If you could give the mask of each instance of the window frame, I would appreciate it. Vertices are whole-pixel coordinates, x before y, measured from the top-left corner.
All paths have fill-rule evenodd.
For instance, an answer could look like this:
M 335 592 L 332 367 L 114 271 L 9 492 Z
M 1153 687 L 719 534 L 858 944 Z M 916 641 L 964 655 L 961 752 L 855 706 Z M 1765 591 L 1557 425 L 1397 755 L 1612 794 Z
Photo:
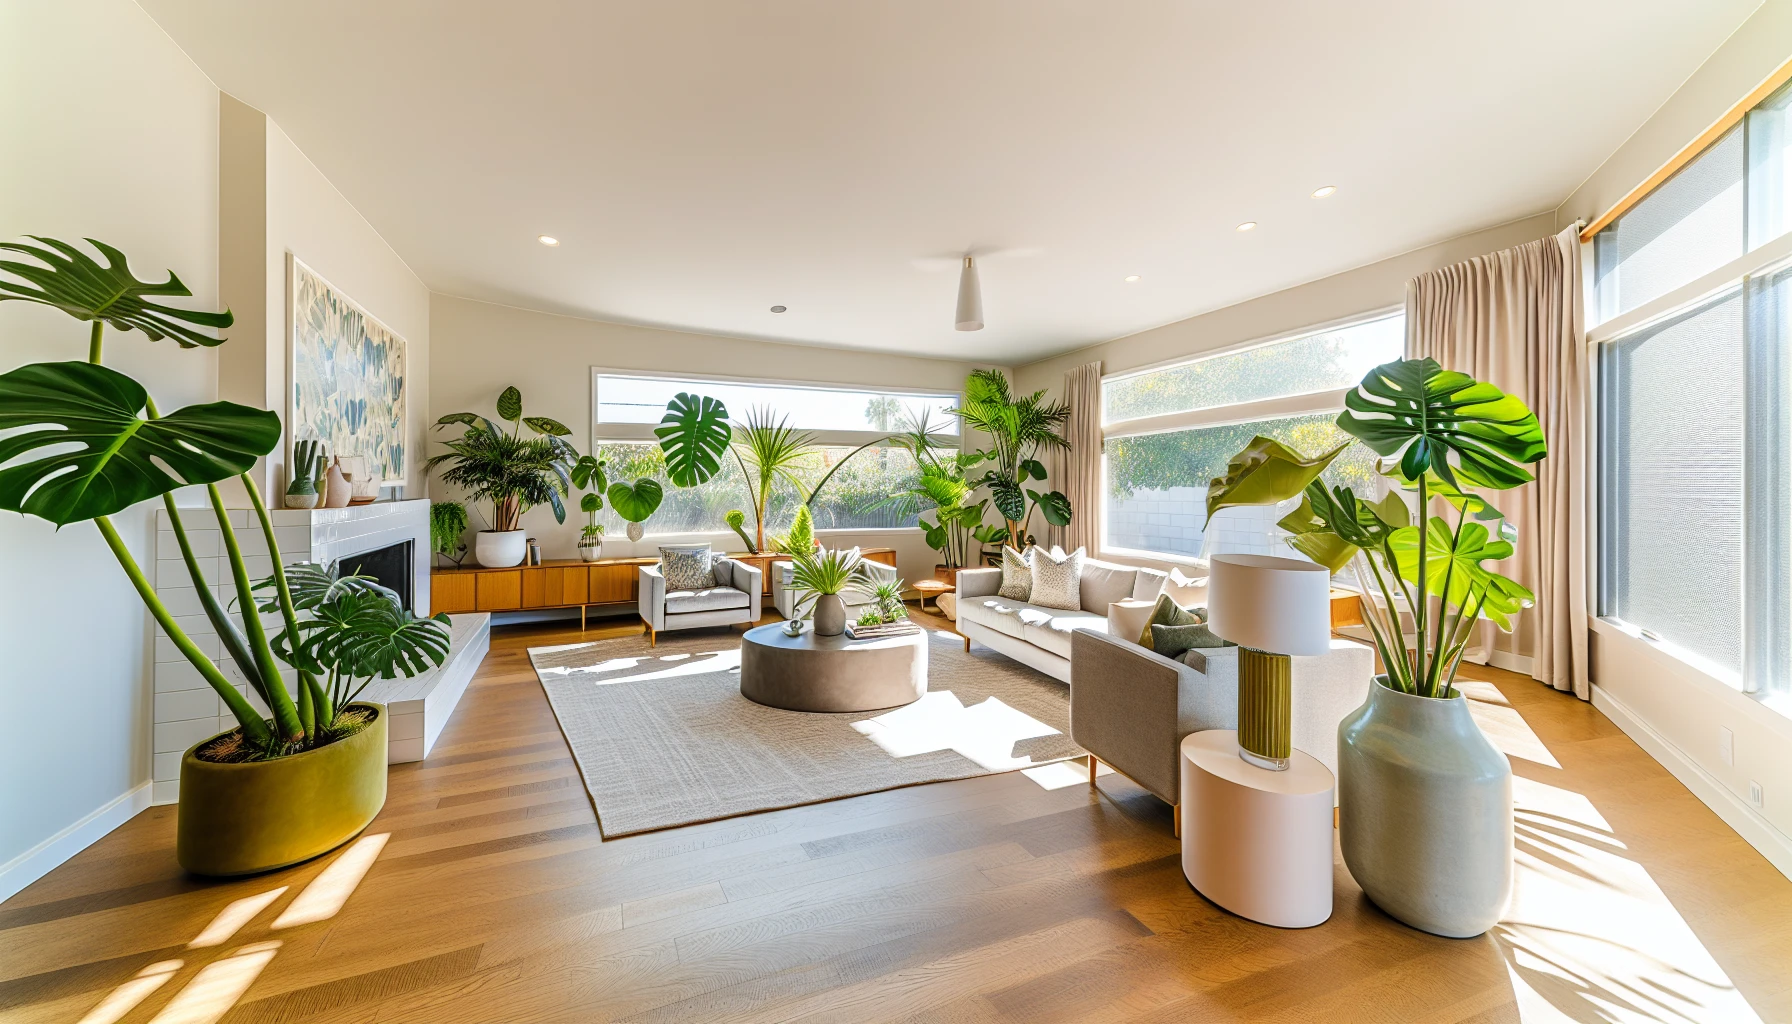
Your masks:
M 598 420 L 601 378 L 605 376 L 690 383 L 693 391 L 701 391 L 705 384 L 758 385 L 801 389 L 949 399 L 954 407 L 963 404 L 962 392 L 923 388 L 856 384 L 722 374 L 674 373 L 658 371 L 592 366 L 590 380 L 589 439 L 594 453 L 604 444 L 626 444 L 659 443 L 653 431 L 658 424 L 605 423 Z M 816 430 L 799 426 L 795 428 L 812 434 L 817 448 L 854 448 L 892 435 L 874 430 Z M 816 532 L 879 535 L 919 534 L 919 525 L 888 527 L 818 527 Z M 649 518 L 643 538 L 732 534 L 725 525 L 714 529 L 655 531 Z M 950 450 L 963 451 L 966 440 L 961 419 L 952 417 L 957 444 Z
M 1243 353 L 1405 315 L 1405 304 L 1389 305 L 1297 329 L 1211 349 L 1194 356 L 1185 356 L 1101 376 L 1101 499 L 1097 534 L 1101 553 L 1135 561 L 1155 560 L 1170 564 L 1204 566 L 1202 558 L 1171 552 L 1109 546 L 1106 517 L 1107 491 L 1110 475 L 1107 452 L 1109 440 L 1275 419 L 1341 413 L 1347 396 L 1357 386 L 1306 392 L 1184 411 L 1113 421 L 1107 420 L 1106 387 L 1109 383 Z

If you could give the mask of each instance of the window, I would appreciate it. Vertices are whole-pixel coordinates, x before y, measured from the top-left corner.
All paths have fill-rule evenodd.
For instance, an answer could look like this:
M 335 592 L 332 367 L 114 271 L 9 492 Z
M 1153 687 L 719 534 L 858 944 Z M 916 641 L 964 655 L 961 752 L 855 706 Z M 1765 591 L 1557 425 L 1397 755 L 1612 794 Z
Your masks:
M 1792 94 L 1784 89 L 1749 113 L 1743 122 L 1594 238 L 1596 310 L 1601 323 L 1588 333 L 1598 350 L 1598 614 L 1639 630 L 1717 678 L 1792 714 L 1792 305 L 1792 214 L 1785 206 L 1792 180 L 1787 120 Z
M 1281 542 L 1282 531 L 1274 525 L 1290 508 L 1244 507 L 1223 510 L 1206 523 L 1206 486 L 1257 433 L 1273 437 L 1307 453 L 1322 452 L 1348 439 L 1334 424 L 1345 395 L 1373 366 L 1400 358 L 1404 347 L 1404 316 L 1397 313 L 1172 366 L 1109 378 L 1103 381 L 1105 507 L 1104 548 L 1191 557 L 1214 553 L 1245 552 L 1299 556 Z M 1334 462 L 1325 475 L 1330 483 L 1368 485 L 1373 477 L 1373 454 L 1358 446 Z
M 887 508 L 870 508 L 877 500 L 910 487 L 916 474 L 913 459 L 903 448 L 875 443 L 854 455 L 855 449 L 926 417 L 930 432 L 950 438 L 958 434 L 958 421 L 948 411 L 957 405 L 958 395 L 920 392 L 875 391 L 807 385 L 643 376 L 595 372 L 593 446 L 609 463 L 612 478 L 655 478 L 664 486 L 665 500 L 645 526 L 649 534 L 727 532 L 726 513 L 737 508 L 747 513 L 746 531 L 753 531 L 751 501 L 738 462 L 725 457 L 721 471 L 707 483 L 693 488 L 673 488 L 666 479 L 663 455 L 651 430 L 663 417 L 667 402 L 682 391 L 721 399 L 736 420 L 753 407 L 764 406 L 789 417 L 792 425 L 815 436 L 818 449 L 798 474 L 810 488 L 849 456 L 811 505 L 817 529 L 869 529 L 914 527 L 918 516 Z M 807 490 L 782 481 L 772 489 L 766 516 L 768 534 L 785 530 Z M 599 516 L 607 531 L 616 532 L 627 525 L 608 507 Z

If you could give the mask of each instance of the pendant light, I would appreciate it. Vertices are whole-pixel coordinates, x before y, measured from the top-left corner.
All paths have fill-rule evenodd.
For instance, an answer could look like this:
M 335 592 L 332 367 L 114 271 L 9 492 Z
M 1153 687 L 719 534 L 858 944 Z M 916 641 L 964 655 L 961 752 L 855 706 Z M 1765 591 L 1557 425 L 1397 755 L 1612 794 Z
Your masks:
M 958 331 L 980 331 L 984 326 L 979 277 L 973 257 L 967 255 L 963 259 L 958 292 L 955 325 Z

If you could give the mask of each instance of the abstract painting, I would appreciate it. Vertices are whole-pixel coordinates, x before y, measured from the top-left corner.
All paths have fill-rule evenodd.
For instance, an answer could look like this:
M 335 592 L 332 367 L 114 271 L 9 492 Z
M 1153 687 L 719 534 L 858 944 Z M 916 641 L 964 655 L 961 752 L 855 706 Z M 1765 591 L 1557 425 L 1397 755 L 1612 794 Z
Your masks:
M 329 456 L 363 455 L 382 484 L 404 484 L 406 473 L 406 342 L 401 338 L 289 253 L 289 439 L 321 439 Z

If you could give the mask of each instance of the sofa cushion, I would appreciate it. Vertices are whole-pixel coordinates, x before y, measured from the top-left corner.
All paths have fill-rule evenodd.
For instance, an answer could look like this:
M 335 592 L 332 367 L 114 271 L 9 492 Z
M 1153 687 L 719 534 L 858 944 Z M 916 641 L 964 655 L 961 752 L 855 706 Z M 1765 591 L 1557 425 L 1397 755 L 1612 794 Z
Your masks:
M 664 607 L 667 614 L 681 614 L 750 607 L 749 595 L 743 591 L 727 587 L 714 587 L 697 590 L 668 591 L 665 598 Z
M 1160 594 L 1144 631 L 1137 641 L 1139 645 L 1149 649 L 1155 648 L 1151 626 L 1156 625 L 1180 626 L 1206 622 L 1206 615 L 1204 609 L 1186 609 L 1176 604 L 1169 594 Z
M 997 595 L 1012 601 L 1025 602 L 1029 600 L 1032 590 L 1031 559 L 1034 553 L 1034 548 L 1028 548 L 1025 553 L 1005 545 L 1002 550 L 1002 581 Z
M 1168 625 L 1152 624 L 1149 628 L 1153 641 L 1152 648 L 1161 656 L 1178 660 L 1184 652 L 1193 649 L 1207 649 L 1227 646 L 1227 642 L 1219 637 L 1203 622 L 1183 625 Z
M 1179 568 L 1173 567 L 1163 585 L 1163 593 L 1169 595 L 1179 606 L 1190 608 L 1207 605 L 1208 579 L 1205 575 L 1194 579 L 1184 575 Z
M 1028 602 L 1037 606 L 1075 611 L 1082 609 L 1080 581 L 1085 553 L 1081 547 L 1066 555 L 1058 546 L 1047 551 L 1035 549 L 1031 561 L 1033 580 L 1032 592 Z
M 1072 611 L 1039 609 L 1038 611 L 1051 611 L 1050 616 L 1042 621 L 1035 615 L 1024 616 L 1022 620 L 1024 628 L 1023 639 L 1044 650 L 1067 659 L 1071 657 L 1071 633 L 1076 630 L 1087 630 L 1106 633 L 1107 617 L 1081 611 Z
M 1086 558 L 1082 565 L 1079 587 L 1080 591 L 1080 608 L 1089 611 L 1105 611 L 1110 604 L 1130 599 L 1137 582 L 1139 571 L 1137 567 L 1120 565 Z
M 1024 628 L 1021 615 L 1024 611 L 1034 613 L 1034 617 L 1049 618 L 1049 611 L 1037 608 L 1024 602 L 1009 600 L 999 596 L 989 597 L 963 598 L 958 602 L 959 621 L 976 623 L 1019 639 L 1024 639 Z

